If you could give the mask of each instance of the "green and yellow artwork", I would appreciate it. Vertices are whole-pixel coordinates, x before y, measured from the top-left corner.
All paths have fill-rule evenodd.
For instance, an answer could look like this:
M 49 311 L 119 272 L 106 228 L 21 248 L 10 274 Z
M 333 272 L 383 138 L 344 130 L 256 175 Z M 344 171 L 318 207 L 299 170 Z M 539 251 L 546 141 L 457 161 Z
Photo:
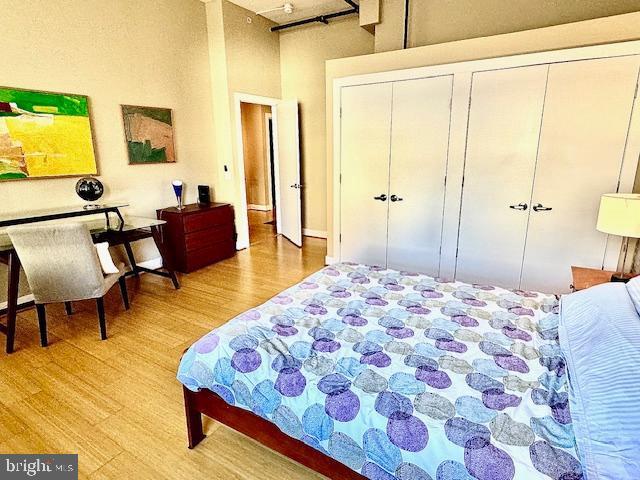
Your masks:
M 0 181 L 63 176 L 77 176 L 98 173 L 95 156 L 87 96 L 46 92 L 12 88 L 0 87 Z
M 172 116 L 172 109 L 138 106 L 122 105 L 125 134 L 130 164 L 172 163 L 176 162 Z

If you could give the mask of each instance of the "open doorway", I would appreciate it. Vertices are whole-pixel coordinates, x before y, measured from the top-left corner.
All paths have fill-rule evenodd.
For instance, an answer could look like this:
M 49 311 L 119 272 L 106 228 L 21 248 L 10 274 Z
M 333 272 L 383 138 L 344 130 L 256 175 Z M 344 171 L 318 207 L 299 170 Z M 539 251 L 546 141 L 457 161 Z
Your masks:
M 238 234 L 237 249 L 246 248 L 265 239 L 281 234 L 298 247 L 302 246 L 302 228 L 299 131 L 298 100 L 284 100 L 241 93 L 234 93 L 235 106 L 237 153 L 234 169 L 239 175 L 237 186 L 240 194 L 236 211 L 236 225 Z
M 273 159 L 272 111 L 271 106 L 245 102 L 241 102 L 241 117 L 246 198 L 250 245 L 264 241 L 277 235 L 276 222 L 276 202 Z

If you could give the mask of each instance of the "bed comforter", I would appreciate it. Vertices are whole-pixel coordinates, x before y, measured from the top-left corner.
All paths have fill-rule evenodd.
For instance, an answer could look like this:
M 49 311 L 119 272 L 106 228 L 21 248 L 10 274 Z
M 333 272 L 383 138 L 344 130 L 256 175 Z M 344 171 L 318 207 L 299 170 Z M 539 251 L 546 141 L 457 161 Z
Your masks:
M 177 379 L 191 390 L 210 389 L 232 405 L 251 411 L 276 424 L 283 432 L 308 444 L 372 479 L 422 480 L 427 479 L 533 480 L 537 479 L 576 480 L 584 477 L 577 457 L 569 407 L 565 361 L 558 343 L 557 298 L 537 293 L 442 281 L 418 274 L 345 263 L 327 267 L 260 306 L 242 314 L 198 340 L 183 356 Z

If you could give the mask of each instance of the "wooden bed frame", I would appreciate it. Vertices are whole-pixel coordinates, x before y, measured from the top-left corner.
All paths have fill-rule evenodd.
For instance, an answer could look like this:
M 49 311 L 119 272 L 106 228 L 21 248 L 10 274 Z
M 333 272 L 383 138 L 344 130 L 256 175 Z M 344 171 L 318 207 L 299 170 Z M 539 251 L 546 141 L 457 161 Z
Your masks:
M 323 475 L 336 480 L 366 480 L 365 477 L 339 462 L 308 445 L 284 433 L 274 424 L 246 410 L 229 405 L 218 395 L 208 390 L 194 392 L 183 386 L 189 449 L 194 449 L 205 437 L 202 426 L 202 414 L 228 426 L 297 462 L 302 464 Z

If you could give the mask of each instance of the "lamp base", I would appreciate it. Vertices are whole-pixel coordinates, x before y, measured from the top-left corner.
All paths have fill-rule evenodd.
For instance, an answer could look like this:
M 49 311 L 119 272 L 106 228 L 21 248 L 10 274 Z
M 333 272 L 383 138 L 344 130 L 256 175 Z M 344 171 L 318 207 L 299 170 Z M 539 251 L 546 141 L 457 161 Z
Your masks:
M 618 282 L 625 283 L 635 276 L 635 275 L 627 273 L 615 272 L 611 277 L 611 282 Z

